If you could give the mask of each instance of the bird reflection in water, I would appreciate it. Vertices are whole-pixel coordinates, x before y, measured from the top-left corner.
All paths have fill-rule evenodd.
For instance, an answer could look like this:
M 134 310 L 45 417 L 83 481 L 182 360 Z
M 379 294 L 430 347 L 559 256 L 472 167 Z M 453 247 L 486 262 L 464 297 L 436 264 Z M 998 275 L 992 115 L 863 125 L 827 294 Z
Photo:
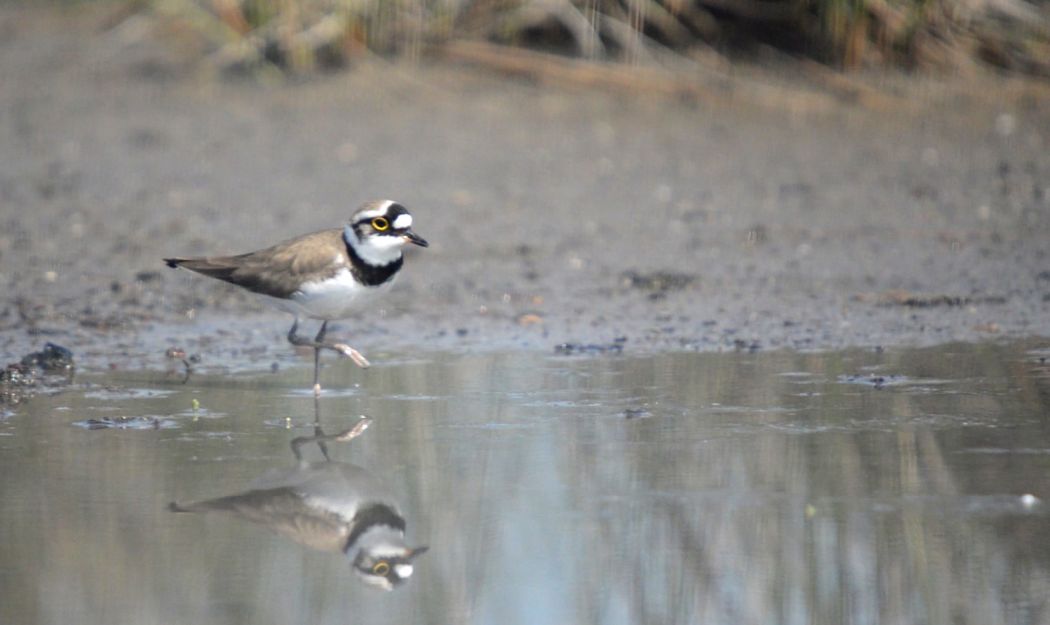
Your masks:
M 372 422 L 364 416 L 351 428 L 336 435 L 326 435 L 321 428 L 319 402 L 315 400 L 316 421 L 314 436 L 296 438 L 290 443 L 298 463 L 294 467 L 270 471 L 251 484 L 247 492 L 186 504 L 172 502 L 169 507 L 174 512 L 214 512 L 227 513 L 266 527 L 298 543 L 317 550 L 344 553 L 350 561 L 353 571 L 366 583 L 390 591 L 413 575 L 413 560 L 426 551 L 428 546 L 408 547 L 404 537 L 406 523 L 396 504 L 379 480 L 363 468 L 347 463 L 330 460 L 326 443 L 350 441 L 360 435 Z M 302 446 L 316 442 L 324 458 L 323 462 L 311 462 L 303 459 Z

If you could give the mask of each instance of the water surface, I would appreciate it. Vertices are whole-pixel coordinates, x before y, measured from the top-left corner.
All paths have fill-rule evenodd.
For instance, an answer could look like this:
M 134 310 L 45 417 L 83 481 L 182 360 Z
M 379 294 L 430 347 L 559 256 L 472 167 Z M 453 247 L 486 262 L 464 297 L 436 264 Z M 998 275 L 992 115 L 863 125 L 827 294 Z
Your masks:
M 1044 342 L 876 352 L 559 356 L 532 352 L 464 355 L 425 353 L 379 359 L 366 372 L 332 361 L 322 375 L 330 388 L 316 406 L 309 392 L 309 367 L 274 374 L 194 375 L 182 386 L 180 376 L 161 373 L 82 374 L 63 392 L 33 398 L 0 420 L 0 469 L 3 479 L 0 531 L 0 622 L 9 623 L 611 623 L 1035 623 L 1048 619 L 1050 542 L 1045 539 L 1050 495 L 1050 367 Z M 349 443 L 328 443 L 330 457 L 369 472 L 401 506 L 409 543 L 429 546 L 408 582 L 389 593 L 361 584 L 342 555 L 311 550 L 257 525 L 223 515 L 173 514 L 167 504 L 235 494 L 267 471 L 296 466 L 289 441 L 312 432 L 317 418 L 329 433 L 353 426 L 362 413 L 375 420 L 366 433 Z M 305 450 L 312 461 L 324 460 L 316 447 Z

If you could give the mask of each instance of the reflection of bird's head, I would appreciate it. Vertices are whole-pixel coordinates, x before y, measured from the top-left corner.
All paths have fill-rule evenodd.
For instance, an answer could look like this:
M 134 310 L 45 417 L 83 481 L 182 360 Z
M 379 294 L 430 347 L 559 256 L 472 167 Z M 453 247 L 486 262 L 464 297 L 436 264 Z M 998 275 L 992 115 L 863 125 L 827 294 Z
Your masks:
M 399 535 L 396 540 L 377 544 L 370 548 L 362 548 L 353 559 L 352 566 L 355 573 L 366 583 L 389 591 L 407 580 L 414 572 L 412 560 L 426 551 L 428 547 L 424 546 L 412 548 L 405 546 Z
M 377 503 L 359 509 L 353 518 L 352 529 L 348 537 L 344 551 L 351 562 L 353 570 L 365 582 L 389 591 L 409 578 L 413 572 L 413 559 L 425 552 L 427 547 L 409 548 L 404 541 L 405 521 L 395 508 L 385 504 Z

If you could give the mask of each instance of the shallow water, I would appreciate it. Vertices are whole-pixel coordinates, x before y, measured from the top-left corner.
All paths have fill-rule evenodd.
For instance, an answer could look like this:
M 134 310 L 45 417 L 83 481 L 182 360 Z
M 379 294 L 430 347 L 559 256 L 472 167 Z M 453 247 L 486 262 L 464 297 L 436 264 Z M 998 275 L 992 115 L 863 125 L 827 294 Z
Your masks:
M 331 388 L 314 408 L 306 367 L 278 373 L 180 377 L 161 373 L 80 374 L 72 388 L 33 398 L 0 420 L 0 471 L 4 477 L 0 515 L 0 623 L 402 623 L 1022 623 L 1045 622 L 1050 606 L 1050 541 L 1045 540 L 1050 502 L 1050 367 L 1045 342 L 877 352 L 560 356 L 535 353 L 428 354 L 385 359 L 366 372 L 330 360 L 322 377 Z M 405 513 L 408 543 L 429 546 L 408 582 L 389 593 L 361 584 L 342 555 L 312 550 L 233 516 L 169 513 L 168 504 L 236 494 L 266 471 L 296 466 L 289 441 L 311 433 L 317 417 L 330 434 L 348 428 L 364 413 L 374 420 L 367 432 L 349 443 L 328 443 L 331 460 L 361 467 L 379 480 Z

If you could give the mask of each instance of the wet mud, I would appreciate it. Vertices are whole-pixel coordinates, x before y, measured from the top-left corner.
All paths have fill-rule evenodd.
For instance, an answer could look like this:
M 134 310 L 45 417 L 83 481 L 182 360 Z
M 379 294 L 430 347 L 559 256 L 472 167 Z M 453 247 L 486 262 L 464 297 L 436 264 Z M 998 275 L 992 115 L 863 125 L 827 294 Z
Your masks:
M 298 362 L 283 337 L 291 320 L 234 289 L 163 267 L 161 256 L 245 252 L 303 232 L 339 225 L 363 200 L 394 197 L 410 207 L 431 248 L 412 251 L 392 295 L 372 309 L 334 326 L 332 332 L 370 356 L 403 349 L 521 349 L 570 352 L 741 351 L 923 345 L 1050 335 L 1050 99 L 1008 80 L 985 76 L 967 88 L 934 79 L 882 79 L 920 106 L 905 112 L 850 107 L 816 113 L 712 105 L 536 86 L 448 65 L 364 63 L 339 74 L 280 84 L 216 80 L 144 21 L 108 29 L 99 9 L 0 8 L 0 28 L 8 34 L 0 60 L 0 161 L 0 353 L 7 362 L 52 340 L 76 351 L 80 365 L 95 368 L 267 369 Z M 198 364 L 165 358 L 169 348 L 200 357 Z

